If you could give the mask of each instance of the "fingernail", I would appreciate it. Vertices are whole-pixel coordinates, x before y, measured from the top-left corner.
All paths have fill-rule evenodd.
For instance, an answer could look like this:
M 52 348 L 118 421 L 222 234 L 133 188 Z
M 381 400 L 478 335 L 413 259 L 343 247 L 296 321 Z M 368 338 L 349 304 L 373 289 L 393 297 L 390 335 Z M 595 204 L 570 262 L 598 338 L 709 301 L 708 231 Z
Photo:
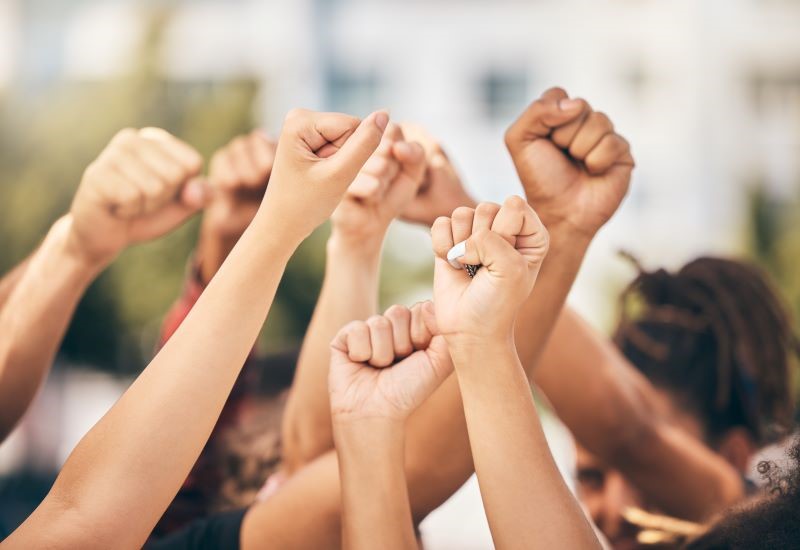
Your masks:
M 378 111 L 375 116 L 375 123 L 381 132 L 385 131 L 388 125 L 389 121 L 389 114 L 385 111 Z
M 449 264 L 453 267 L 457 269 L 463 269 L 463 265 L 457 260 L 464 257 L 466 253 L 466 241 L 461 241 L 455 245 L 448 251 L 447 256 L 447 260 Z
M 559 101 L 559 108 L 564 111 L 573 110 L 581 106 L 581 101 L 576 99 L 563 99 Z

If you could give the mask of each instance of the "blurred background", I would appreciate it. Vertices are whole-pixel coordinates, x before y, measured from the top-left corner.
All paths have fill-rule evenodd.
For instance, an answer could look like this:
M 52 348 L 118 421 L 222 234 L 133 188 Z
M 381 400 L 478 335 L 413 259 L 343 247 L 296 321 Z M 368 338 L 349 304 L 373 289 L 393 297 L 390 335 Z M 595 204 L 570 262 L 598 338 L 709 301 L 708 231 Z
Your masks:
M 394 119 L 419 122 L 440 138 L 473 195 L 497 201 L 520 190 L 502 140 L 504 130 L 524 107 L 548 87 L 560 85 L 608 113 L 632 144 L 638 163 L 630 196 L 591 250 L 570 301 L 598 326 L 608 329 L 617 316 L 617 295 L 635 272 L 617 253 L 630 250 L 647 267 L 677 267 L 694 256 L 709 253 L 753 257 L 769 269 L 799 314 L 800 305 L 800 111 L 800 0 L 292 0 L 221 0 L 158 2 L 123 0 L 0 0 L 0 271 L 5 272 L 32 251 L 55 219 L 66 211 L 84 169 L 119 128 L 151 125 L 166 128 L 208 155 L 235 135 L 260 125 L 277 136 L 284 113 L 294 106 L 362 114 L 388 106 Z M 0 475 L 42 490 L 79 438 L 104 413 L 151 356 L 162 317 L 178 293 L 199 226 L 196 221 L 163 240 L 129 251 L 97 281 L 81 304 L 54 373 L 21 427 L 0 449 Z M 271 352 L 296 348 L 313 307 L 322 272 L 324 228 L 302 247 L 290 266 L 260 345 Z M 426 231 L 400 225 L 392 229 L 383 288 L 383 304 L 412 301 L 427 296 L 432 261 Z

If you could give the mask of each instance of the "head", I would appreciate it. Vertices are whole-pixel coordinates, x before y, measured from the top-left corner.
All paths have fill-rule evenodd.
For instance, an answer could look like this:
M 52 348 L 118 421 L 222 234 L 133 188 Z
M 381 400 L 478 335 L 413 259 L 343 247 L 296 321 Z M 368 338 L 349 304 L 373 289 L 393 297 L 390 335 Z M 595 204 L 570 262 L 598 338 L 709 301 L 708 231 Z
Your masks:
M 762 462 L 759 466 L 759 471 L 765 479 L 771 494 L 769 498 L 746 504 L 732 511 L 718 522 L 705 534 L 687 545 L 687 550 L 707 550 L 727 548 L 745 548 L 753 550 L 771 550 L 777 548 L 795 547 L 800 539 L 800 437 L 788 453 L 792 463 L 782 468 L 771 462 Z
M 788 432 L 794 415 L 790 375 L 798 348 L 788 313 L 777 293 L 762 271 L 746 262 L 704 257 L 692 261 L 674 274 L 661 269 L 653 272 L 641 271 L 622 296 L 622 318 L 615 335 L 615 342 L 626 357 L 657 389 L 658 403 L 653 404 L 658 412 L 704 442 L 744 474 L 755 451 Z M 621 474 L 606 467 L 585 451 L 580 451 L 578 469 L 582 498 L 596 522 L 609 538 L 622 540 L 635 531 L 622 519 L 622 511 L 629 506 L 647 507 L 647 497 L 638 493 Z

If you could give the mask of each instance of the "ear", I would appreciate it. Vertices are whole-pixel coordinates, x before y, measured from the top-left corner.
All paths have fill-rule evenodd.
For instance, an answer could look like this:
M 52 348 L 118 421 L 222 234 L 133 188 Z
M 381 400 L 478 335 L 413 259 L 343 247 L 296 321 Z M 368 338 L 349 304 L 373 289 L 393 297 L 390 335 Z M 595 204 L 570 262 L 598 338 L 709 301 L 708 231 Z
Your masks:
M 750 464 L 750 460 L 756 451 L 757 447 L 752 437 L 746 429 L 738 427 L 729 429 L 720 439 L 717 445 L 717 452 L 741 473 L 745 474 L 748 470 Z

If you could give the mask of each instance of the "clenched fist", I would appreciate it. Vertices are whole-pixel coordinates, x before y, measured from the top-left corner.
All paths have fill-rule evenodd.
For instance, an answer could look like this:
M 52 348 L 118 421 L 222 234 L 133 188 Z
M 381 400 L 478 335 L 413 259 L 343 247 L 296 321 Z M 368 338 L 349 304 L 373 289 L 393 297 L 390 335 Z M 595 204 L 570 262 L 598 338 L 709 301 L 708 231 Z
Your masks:
M 473 207 L 475 202 L 465 189 L 459 175 L 439 142 L 422 127 L 416 124 L 404 123 L 400 126 L 407 140 L 412 140 L 421 144 L 425 152 L 426 163 L 424 177 L 417 194 L 402 212 L 401 219 L 409 222 L 422 224 L 428 227 L 434 222 L 437 217 L 449 215 L 452 211 L 461 206 Z
M 128 129 L 120 131 L 98 157 L 86 170 L 71 207 L 71 241 L 87 259 L 100 264 L 107 263 L 129 245 L 156 238 L 174 229 L 202 207 L 205 194 L 202 182 L 194 179 L 202 169 L 202 158 L 194 149 L 163 130 L 152 128 L 139 130 Z
M 363 120 L 347 115 L 335 113 L 320 113 L 296 109 L 287 115 L 278 144 L 273 168 L 262 208 L 267 208 L 270 218 L 277 220 L 298 240 L 303 240 L 317 227 L 330 217 L 350 184 L 379 145 L 389 121 L 387 113 L 380 111 L 371 114 Z
M 331 361 L 329 373 L 329 387 L 332 417 L 338 422 L 380 418 L 394 420 L 404 420 L 427 399 L 452 371 L 452 364 L 444 338 L 439 334 L 432 303 L 418 303 L 410 309 L 395 305 L 388 309 L 383 316 L 374 316 L 365 321 L 354 321 L 345 326 L 331 343 Z
M 263 198 L 274 162 L 277 143 L 260 130 L 256 130 L 246 135 L 238 136 L 225 146 L 214 153 L 211 159 L 208 176 L 211 194 L 210 201 L 204 212 L 203 228 L 214 232 L 221 237 L 238 239 L 252 220 Z
M 531 292 L 549 244 L 548 232 L 531 207 L 521 197 L 511 196 L 502 206 L 492 203 L 481 203 L 475 208 L 461 207 L 455 210 L 450 218 L 442 217 L 437 219 L 431 230 L 433 247 L 436 255 L 434 277 L 434 301 L 438 328 L 448 339 L 461 337 L 511 337 L 517 310 Z M 449 261 L 462 265 L 480 266 L 472 279 L 464 269 L 456 269 Z
M 362 245 L 372 242 L 379 246 L 389 225 L 408 205 L 414 198 L 423 180 L 426 165 L 424 151 L 419 144 L 406 141 L 400 127 L 390 123 L 378 148 L 368 160 L 351 185 L 332 217 L 334 231 L 341 237 L 355 241 Z
M 634 163 L 628 142 L 615 132 L 613 124 L 605 114 L 593 110 L 585 100 L 569 98 L 566 92 L 558 87 L 544 93 L 541 98 L 532 103 L 506 133 L 506 143 L 524 188 L 529 203 L 534 207 L 546 226 L 552 230 L 557 224 L 565 224 L 590 238 L 615 212 L 627 192 Z

